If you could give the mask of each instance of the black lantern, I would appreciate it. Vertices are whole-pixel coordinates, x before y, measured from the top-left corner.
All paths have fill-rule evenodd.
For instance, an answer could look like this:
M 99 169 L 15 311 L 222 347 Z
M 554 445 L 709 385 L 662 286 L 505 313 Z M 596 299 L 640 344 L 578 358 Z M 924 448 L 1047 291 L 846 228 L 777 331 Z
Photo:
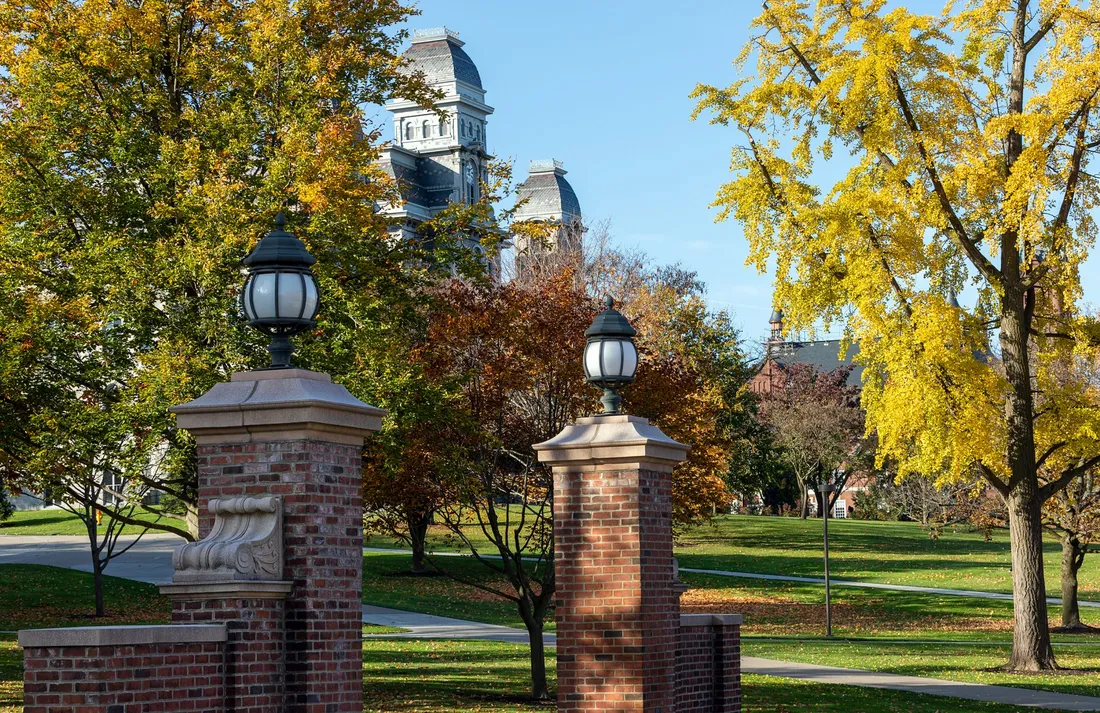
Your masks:
M 604 406 L 603 415 L 618 414 L 621 398 L 617 392 L 618 388 L 633 381 L 638 362 L 637 350 L 632 340 L 636 333 L 624 316 L 614 308 L 614 299 L 606 297 L 604 310 L 599 313 L 584 334 L 588 338 L 584 354 L 584 368 L 588 382 L 604 389 L 604 394 L 600 401 Z
M 272 338 L 269 348 L 272 369 L 289 368 L 293 347 L 289 338 L 314 325 L 319 306 L 318 287 L 310 268 L 316 261 L 299 239 L 285 230 L 286 218 L 281 211 L 275 219 L 275 229 L 262 238 L 251 254 L 241 262 L 249 268 L 249 275 L 241 294 L 241 304 L 249 324 Z

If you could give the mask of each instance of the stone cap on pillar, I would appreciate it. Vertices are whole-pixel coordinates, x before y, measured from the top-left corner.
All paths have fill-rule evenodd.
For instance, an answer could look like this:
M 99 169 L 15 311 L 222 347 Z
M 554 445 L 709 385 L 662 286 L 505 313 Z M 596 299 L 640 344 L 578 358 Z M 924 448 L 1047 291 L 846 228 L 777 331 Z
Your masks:
M 621 470 L 640 468 L 670 472 L 674 465 L 685 460 L 690 446 L 674 441 L 644 418 L 622 414 L 585 417 L 568 426 L 552 439 L 533 446 L 540 462 L 550 465 L 556 470 L 592 471 L 602 469 Z
M 197 399 L 170 409 L 177 417 L 177 426 L 191 432 L 199 443 L 215 443 L 285 440 L 318 440 L 360 446 L 368 435 L 379 430 L 386 411 L 360 401 L 342 385 L 333 383 L 329 375 L 301 369 L 273 369 L 233 374 L 230 382 L 219 383 Z

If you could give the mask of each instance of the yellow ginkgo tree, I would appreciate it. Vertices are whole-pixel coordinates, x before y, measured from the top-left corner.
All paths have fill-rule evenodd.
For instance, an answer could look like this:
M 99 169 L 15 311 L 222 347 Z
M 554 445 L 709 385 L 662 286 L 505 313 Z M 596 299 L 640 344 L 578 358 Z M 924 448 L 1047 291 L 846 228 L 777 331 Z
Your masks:
M 937 473 L 945 481 L 981 476 L 1006 499 L 1010 523 L 1015 621 L 1010 670 L 1055 669 L 1046 611 L 1041 519 L 1041 504 L 1100 461 L 1100 397 L 1087 380 L 1072 377 L 1095 359 L 1100 329 L 1081 312 L 1081 268 L 1095 237 L 1094 209 L 1100 192 L 1089 167 L 1100 146 L 1100 9 L 1095 2 L 1000 0 L 949 2 L 941 15 L 923 15 L 884 0 L 767 0 L 752 26 L 753 34 L 735 62 L 743 77 L 727 88 L 697 87 L 698 111 L 742 132 L 732 158 L 733 179 L 717 192 L 720 219 L 737 218 L 750 244 L 750 262 L 762 271 L 774 269 L 777 300 L 793 329 L 840 323 L 858 346 L 866 368 L 862 396 L 868 427 L 877 433 L 880 458 L 896 462 L 900 475 Z M 954 293 L 977 292 L 973 308 L 959 308 Z

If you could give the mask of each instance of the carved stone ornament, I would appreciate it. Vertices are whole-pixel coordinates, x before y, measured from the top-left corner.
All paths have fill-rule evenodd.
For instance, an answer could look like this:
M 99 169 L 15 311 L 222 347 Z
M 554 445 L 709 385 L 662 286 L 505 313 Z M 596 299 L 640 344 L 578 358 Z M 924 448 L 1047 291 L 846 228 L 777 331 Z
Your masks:
M 208 509 L 215 518 L 211 532 L 204 539 L 178 547 L 173 554 L 174 583 L 186 583 L 238 581 L 281 580 L 283 575 L 284 554 L 283 541 L 283 511 L 281 497 L 242 497 L 210 500 Z

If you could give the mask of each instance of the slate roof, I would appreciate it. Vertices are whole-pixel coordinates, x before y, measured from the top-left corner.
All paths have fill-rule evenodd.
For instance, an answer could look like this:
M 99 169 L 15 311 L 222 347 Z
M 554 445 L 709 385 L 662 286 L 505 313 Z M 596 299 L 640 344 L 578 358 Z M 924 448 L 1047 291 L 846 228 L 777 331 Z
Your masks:
M 527 202 L 517 211 L 516 218 L 523 219 L 550 214 L 559 215 L 568 218 L 581 218 L 582 212 L 576 193 L 564 176 L 566 172 L 558 162 L 547 162 L 537 161 L 532 163 L 531 172 L 526 180 L 517 187 L 518 198 L 528 198 Z M 548 171 L 545 166 L 551 166 Z
M 403 55 L 411 60 L 411 69 L 423 72 L 430 83 L 437 84 L 450 82 L 457 79 L 478 88 L 483 89 L 480 75 L 476 66 L 462 48 L 462 44 L 452 32 L 441 37 L 427 41 L 415 41 Z
M 849 386 L 861 387 L 862 381 L 863 365 L 852 364 L 859 351 L 858 345 L 851 344 L 842 360 L 839 356 L 841 340 L 825 340 L 809 342 L 782 342 L 769 345 L 768 357 L 781 365 L 806 364 L 824 372 L 832 371 L 842 366 L 854 366 L 847 380 Z

